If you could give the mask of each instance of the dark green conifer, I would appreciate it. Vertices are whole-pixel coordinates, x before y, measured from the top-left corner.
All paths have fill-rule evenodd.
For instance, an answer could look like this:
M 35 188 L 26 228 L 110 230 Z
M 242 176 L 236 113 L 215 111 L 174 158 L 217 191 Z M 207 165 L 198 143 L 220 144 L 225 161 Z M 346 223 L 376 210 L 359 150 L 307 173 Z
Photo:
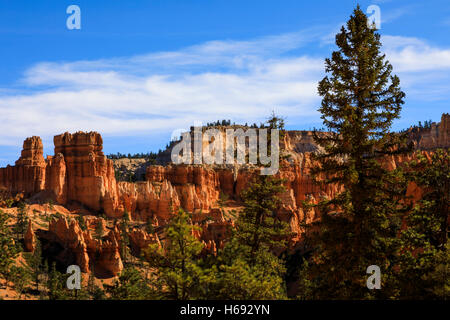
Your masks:
M 397 255 L 399 245 L 397 237 L 401 225 L 400 218 L 406 209 L 403 204 L 406 182 L 401 171 L 390 172 L 382 164 L 387 156 L 406 151 L 401 145 L 406 137 L 389 132 L 394 119 L 399 117 L 405 94 L 401 90 L 399 77 L 391 75 L 392 67 L 381 52 L 380 36 L 374 28 L 368 26 L 366 16 L 358 5 L 347 23 L 336 36 L 337 51 L 332 52 L 332 57 L 325 60 L 325 70 L 327 74 L 319 84 L 318 91 L 322 98 L 320 110 L 327 132 L 315 132 L 315 141 L 323 149 L 314 155 L 319 164 L 313 171 L 313 175 L 323 188 L 334 186 L 340 191 L 331 199 L 323 198 L 316 207 L 320 214 L 320 220 L 309 226 L 309 239 L 316 250 L 309 264 L 309 277 L 317 286 L 315 298 L 340 299 L 356 299 L 380 296 L 387 298 L 397 295 L 393 277 L 393 257 Z M 366 286 L 367 275 L 366 270 L 371 265 L 380 266 L 383 277 L 383 290 L 368 290 Z

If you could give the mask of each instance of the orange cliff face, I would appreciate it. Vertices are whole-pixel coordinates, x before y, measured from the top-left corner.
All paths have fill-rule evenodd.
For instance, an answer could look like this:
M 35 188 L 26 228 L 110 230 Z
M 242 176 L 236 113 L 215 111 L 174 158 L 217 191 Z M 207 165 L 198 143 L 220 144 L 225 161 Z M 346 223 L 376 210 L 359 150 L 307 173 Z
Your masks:
M 102 151 L 102 137 L 96 132 L 78 132 L 73 134 L 66 133 L 54 137 L 55 156 L 50 156 L 44 161 L 42 141 L 39 137 L 33 137 L 25 140 L 21 158 L 17 161 L 15 166 L 0 169 L 0 186 L 11 192 L 22 192 L 30 197 L 42 193 L 45 197 L 49 195 L 59 204 L 66 206 L 80 204 L 95 213 L 104 212 L 107 217 L 116 218 L 121 217 L 126 209 L 134 220 L 146 221 L 151 220 L 163 225 L 179 207 L 191 212 L 208 212 L 217 208 L 221 192 L 228 195 L 231 199 L 240 200 L 240 194 L 259 171 L 254 168 L 229 169 L 220 167 L 184 165 L 150 166 L 147 170 L 147 181 L 134 183 L 124 182 L 116 182 L 112 160 L 107 159 Z M 309 154 L 305 154 L 302 161 L 288 166 L 280 172 L 280 176 L 287 178 L 287 191 L 282 196 L 284 203 L 284 215 L 294 228 L 299 217 L 299 202 L 305 199 L 305 195 L 316 192 L 316 188 L 308 176 L 308 168 L 310 164 Z
M 117 206 L 117 188 L 112 161 L 106 158 L 102 151 L 103 146 L 103 142 L 100 134 L 96 132 L 78 132 L 74 134 L 65 133 L 54 137 L 55 153 L 56 157 L 52 159 L 54 167 L 54 175 L 50 174 L 52 181 L 48 185 L 48 190 L 52 190 L 59 199 L 68 203 L 73 202 L 77 202 L 82 204 L 92 210 L 97 211 L 103 211 L 109 216 L 115 216 L 115 209 Z
M 0 168 L 0 188 L 4 188 L 13 193 L 17 193 L 22 192 L 26 194 L 34 194 L 44 189 L 45 185 L 45 171 L 46 165 L 43 156 L 43 146 L 41 138 L 35 136 L 26 139 L 23 144 L 23 148 L 20 159 L 16 161 L 15 166 L 8 166 L 5 168 Z
M 412 128 L 408 130 L 409 137 L 413 142 L 416 148 L 427 150 L 438 148 L 448 148 L 450 145 L 450 114 L 445 113 L 442 114 L 440 123 L 435 123 L 433 122 L 429 128 Z
M 101 239 L 95 239 L 93 236 L 93 229 L 89 228 L 83 232 L 77 221 L 73 220 L 69 221 L 64 217 L 60 217 L 59 219 L 50 221 L 48 232 L 41 236 L 52 243 L 57 243 L 64 249 L 58 257 L 62 263 L 67 264 L 74 263 L 79 266 L 82 272 L 89 272 L 94 270 L 97 277 L 109 277 L 117 275 L 123 268 L 123 263 L 120 254 L 120 233 L 117 227 L 111 230 Z M 96 224 L 103 218 L 99 218 L 92 222 Z
M 208 210 L 216 205 L 219 195 L 219 176 L 216 171 L 203 167 L 183 166 L 151 167 L 148 173 L 148 181 L 133 183 L 116 181 L 112 160 L 106 158 L 102 151 L 102 139 L 99 133 L 93 132 L 79 132 L 72 134 L 66 133 L 54 137 L 55 151 L 55 156 L 50 156 L 44 161 L 42 140 L 38 137 L 33 137 L 25 140 L 22 155 L 15 165 L 0 169 L 0 187 L 12 193 L 22 192 L 28 197 L 42 195 L 44 201 L 50 198 L 60 204 L 66 206 L 79 203 L 92 212 L 104 212 L 106 216 L 113 218 L 121 217 L 126 209 L 133 219 L 145 221 L 154 218 L 164 221 L 169 219 L 171 213 L 175 212 L 181 207 L 192 212 L 196 210 Z
M 98 132 L 78 132 L 73 134 L 66 133 L 54 137 L 55 155 L 44 160 L 42 142 L 39 137 L 32 137 L 25 140 L 21 157 L 15 165 L 0 169 L 0 187 L 12 193 L 25 193 L 28 197 L 41 195 L 44 201 L 49 194 L 59 204 L 69 207 L 73 205 L 81 205 L 94 214 L 104 213 L 108 218 L 120 218 L 126 209 L 133 221 L 151 221 L 156 225 L 164 225 L 172 214 L 181 208 L 194 213 L 210 213 L 218 209 L 221 193 L 226 195 L 232 200 L 239 202 L 241 193 L 259 172 L 257 168 L 250 166 L 181 165 L 151 166 L 147 168 L 146 181 L 134 182 L 116 182 L 113 164 L 102 152 L 102 138 Z M 282 144 L 290 158 L 280 164 L 279 177 L 285 179 L 286 190 L 281 196 L 283 206 L 279 214 L 290 226 L 296 240 L 301 232 L 299 225 L 302 221 L 309 222 L 317 218 L 315 211 L 304 213 L 301 204 L 305 200 L 315 201 L 322 197 L 332 197 L 341 190 L 336 186 L 321 188 L 313 183 L 309 170 L 315 166 L 310 153 L 318 148 L 312 138 L 312 133 L 307 131 L 288 131 Z M 426 145 L 430 147 L 450 145 L 450 116 L 443 114 L 441 123 L 423 132 L 424 136 L 416 135 L 410 137 L 420 145 Z M 401 163 L 411 159 L 411 155 L 399 157 L 392 157 L 385 164 L 390 168 L 394 168 Z M 419 190 L 410 187 L 409 194 L 419 194 Z M 205 241 L 210 241 L 210 236 L 204 236 Z M 228 224 L 227 220 L 219 223 Z
M 102 152 L 102 139 L 99 133 L 93 132 L 86 133 L 78 132 L 74 134 L 65 133 L 54 137 L 55 149 L 55 156 L 44 160 L 42 140 L 38 137 L 33 137 L 25 140 L 21 157 L 14 166 L 9 166 L 5 168 L 0 168 L 0 187 L 14 193 L 22 192 L 29 197 L 45 190 L 58 204 L 65 205 L 74 201 L 96 211 L 104 210 L 110 215 L 114 215 L 114 209 L 117 205 L 116 184 L 112 162 L 105 157 Z

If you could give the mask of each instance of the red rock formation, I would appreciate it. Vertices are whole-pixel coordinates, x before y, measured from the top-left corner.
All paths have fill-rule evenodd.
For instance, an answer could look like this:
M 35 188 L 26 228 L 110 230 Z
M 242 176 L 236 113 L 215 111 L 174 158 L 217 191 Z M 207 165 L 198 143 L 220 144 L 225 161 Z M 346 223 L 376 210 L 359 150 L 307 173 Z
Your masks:
M 44 189 L 45 183 L 45 162 L 43 156 L 43 149 L 42 140 L 38 137 L 32 136 L 34 137 L 28 138 L 24 141 L 21 157 L 16 161 L 15 166 L 8 166 L 5 168 L 0 168 L 0 187 L 2 187 L 13 193 L 18 193 L 20 192 L 29 195 L 36 193 Z
M 90 272 L 93 267 L 96 274 L 102 277 L 108 277 L 117 275 L 123 268 L 123 266 L 119 251 L 119 236 L 117 230 L 111 230 L 102 240 L 94 239 L 91 230 L 82 231 L 77 221 L 73 220 L 68 223 L 66 218 L 62 217 L 56 220 L 52 220 L 49 225 L 49 239 L 47 240 L 58 242 L 64 249 L 73 254 L 75 258 L 75 262 L 83 272 Z
M 116 216 L 117 199 L 116 184 L 113 165 L 111 160 L 107 159 L 102 152 L 102 139 L 99 133 L 93 132 L 86 133 L 82 132 L 78 132 L 74 134 L 65 133 L 54 137 L 55 153 L 57 155 L 61 154 L 64 159 L 66 168 L 66 176 L 65 180 L 67 196 L 66 200 L 78 202 L 93 210 L 98 211 L 102 210 L 110 217 Z
M 413 142 L 416 148 L 428 150 L 438 148 L 448 148 L 450 145 L 450 116 L 447 112 L 441 115 L 441 122 L 437 124 L 433 122 L 430 128 L 412 128 L 408 130 L 409 137 Z
M 137 256 L 139 256 L 140 255 L 142 250 L 146 248 L 151 244 L 157 243 L 160 247 L 161 245 L 159 238 L 157 234 L 149 234 L 145 231 L 140 229 L 133 229 L 129 234 L 130 244 L 132 253 Z
M 67 204 L 67 195 L 66 172 L 66 166 L 63 154 L 58 153 L 55 157 L 48 156 L 47 161 L 45 181 L 45 189 L 51 191 L 54 196 L 56 202 L 62 204 Z
M 25 251 L 28 252 L 32 252 L 35 250 L 36 244 L 36 237 L 33 230 L 32 225 L 32 221 L 30 221 L 26 232 L 24 236 L 24 243 Z
M 182 165 L 170 165 L 165 167 L 159 166 L 150 166 L 147 170 L 147 180 L 151 181 L 162 182 L 165 180 L 169 181 L 175 188 L 177 192 L 181 207 L 190 212 L 198 210 L 208 210 L 215 205 L 219 197 L 220 192 L 219 187 L 219 177 L 216 171 L 210 168 L 204 166 Z
M 118 187 L 119 201 L 120 205 L 117 209 L 118 212 L 123 212 L 126 210 L 131 213 L 131 219 L 136 220 L 147 221 L 154 218 L 163 222 L 169 219 L 172 214 L 176 212 L 180 206 L 180 202 L 176 190 L 169 181 L 165 180 L 162 182 L 141 182 L 135 183 L 119 182 Z
M 11 193 L 23 192 L 28 196 L 44 191 L 53 195 L 57 203 L 67 206 L 79 203 L 94 214 L 104 212 L 107 217 L 120 218 L 126 209 L 134 221 L 152 221 L 161 226 L 180 208 L 196 214 L 214 215 L 217 210 L 220 193 L 224 193 L 234 200 L 239 201 L 241 193 L 260 171 L 254 166 L 169 165 L 165 166 L 151 166 L 147 168 L 146 181 L 134 183 L 116 182 L 113 163 L 105 157 L 102 151 L 102 137 L 96 132 L 79 132 L 72 134 L 66 133 L 54 137 L 55 155 L 44 160 L 41 138 L 33 137 L 25 140 L 22 154 L 16 165 L 0 169 L 0 188 Z M 312 133 L 307 131 L 292 131 L 287 134 L 281 142 L 289 159 L 281 164 L 278 176 L 285 179 L 286 192 L 280 195 L 283 203 L 282 209 L 279 213 L 283 220 L 289 223 L 294 234 L 300 234 L 299 221 L 309 222 L 317 218 L 314 211 L 305 213 L 301 208 L 301 202 L 308 199 L 315 201 L 324 196 L 331 197 L 342 190 L 334 186 L 321 188 L 313 183 L 309 171 L 314 165 L 310 152 L 317 149 L 312 137 Z M 80 263 L 87 269 L 90 249 L 103 252 L 106 260 L 116 261 L 116 266 L 111 269 L 120 269 L 115 250 L 117 239 L 111 236 L 108 240 L 108 245 L 96 243 L 77 229 L 74 224 L 59 226 L 63 230 L 71 230 L 70 240 L 79 242 L 65 246 L 75 253 Z M 411 133 L 412 137 L 418 147 L 429 148 L 440 146 L 449 146 L 450 115 L 444 113 L 440 124 L 434 125 L 429 129 Z M 227 224 L 221 215 L 216 215 L 213 221 L 218 224 L 216 230 L 204 230 L 201 238 L 206 242 L 219 238 Z M 386 160 L 386 166 L 391 169 L 411 158 L 407 157 L 392 157 Z M 136 235 L 136 246 L 143 241 L 141 235 Z M 416 195 L 420 192 L 411 187 L 409 193 Z M 54 230 L 56 234 L 60 235 L 65 242 L 63 234 Z M 105 250 L 111 250 L 109 257 Z

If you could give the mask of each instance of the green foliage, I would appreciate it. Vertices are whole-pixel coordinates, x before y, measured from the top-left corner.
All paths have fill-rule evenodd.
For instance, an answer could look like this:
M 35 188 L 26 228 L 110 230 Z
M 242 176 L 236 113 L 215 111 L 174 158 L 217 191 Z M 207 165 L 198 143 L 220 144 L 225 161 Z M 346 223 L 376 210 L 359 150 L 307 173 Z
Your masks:
M 90 299 L 95 300 L 105 300 L 106 298 L 105 292 L 99 287 L 95 284 L 94 270 L 91 270 L 91 272 L 89 275 L 87 289 L 87 295 Z
M 219 196 L 219 200 L 217 201 L 220 208 L 223 209 L 223 208 L 228 200 L 229 200 L 229 196 L 221 191 Z
M 424 288 L 427 293 L 427 296 L 434 298 L 432 299 L 448 300 L 450 296 L 450 244 L 448 241 L 444 250 L 439 250 L 434 257 L 433 265 L 433 269 L 428 273 L 422 276 L 422 281 L 430 285 Z M 419 297 L 424 299 L 424 296 Z
M 76 218 L 77 221 L 82 231 L 86 231 L 87 229 L 86 223 L 84 217 L 80 215 L 79 214 Z
M 417 127 L 422 129 L 423 128 L 427 129 L 431 128 L 432 124 L 432 120 L 428 120 L 430 121 L 425 121 L 423 125 L 422 126 L 422 122 L 420 121 L 419 121 L 417 126 L 413 126 L 417 128 Z
M 410 179 L 418 185 L 423 191 L 423 195 L 405 219 L 406 228 L 401 232 L 402 248 L 399 265 L 399 271 L 401 294 L 402 298 L 417 299 L 429 298 L 434 299 L 449 296 L 448 268 L 445 264 L 449 260 L 448 246 L 448 234 L 449 230 L 448 219 L 450 196 L 450 158 L 448 150 L 438 149 L 432 154 L 430 160 L 421 153 L 416 153 L 416 159 L 409 164 L 410 173 Z
M 416 159 L 410 163 L 410 179 L 423 189 L 424 193 L 421 199 L 416 206 L 414 212 L 408 218 L 409 225 L 414 226 L 416 229 L 428 231 L 427 238 L 434 247 L 443 249 L 448 239 L 448 218 L 450 198 L 450 159 L 449 150 L 438 149 L 431 155 L 431 159 L 427 159 L 423 153 L 416 153 Z
M 279 131 L 279 142 L 283 142 L 286 134 L 285 127 L 285 123 L 284 118 L 281 117 L 276 115 L 274 111 L 273 110 L 271 115 L 266 122 L 265 125 L 261 125 L 261 128 L 265 128 L 270 129 L 267 135 L 267 146 L 268 154 L 271 154 L 272 150 L 271 151 L 272 146 L 271 141 L 272 138 L 270 130 L 274 129 Z M 282 144 L 283 143 L 279 144 L 280 150 L 279 149 L 280 155 L 280 160 L 284 159 L 288 159 L 289 155 L 283 155 L 282 152 L 283 150 L 280 148 L 284 145 Z
M 105 285 L 106 292 L 108 295 L 109 299 L 116 300 L 133 300 L 154 299 L 154 294 L 150 287 L 147 279 L 145 279 L 137 269 L 132 267 L 126 267 L 121 273 L 118 278 L 112 286 Z
M 53 263 L 50 271 L 47 278 L 46 285 L 49 300 L 69 300 L 73 298 L 72 294 L 67 288 L 66 284 L 68 276 L 67 274 L 63 274 L 56 270 L 56 263 Z
M 36 286 L 36 291 L 39 291 L 39 285 L 41 278 L 45 271 L 45 269 L 42 258 L 42 250 L 41 243 L 38 239 L 36 242 L 35 250 L 31 253 L 24 253 L 24 257 L 27 263 L 31 277 L 34 281 Z
M 5 200 L 5 203 L 7 208 L 11 208 L 14 203 L 14 199 L 10 198 L 9 198 Z
M 284 248 L 286 244 L 285 240 L 289 234 L 287 224 L 279 219 L 277 212 L 280 209 L 281 201 L 277 196 L 285 190 L 282 184 L 282 180 L 273 178 L 269 176 L 260 175 L 250 185 L 247 189 L 242 192 L 241 196 L 244 202 L 244 209 L 237 221 L 236 226 L 237 231 L 236 235 L 242 245 L 250 249 L 248 253 L 251 256 L 260 249 L 267 250 L 274 250 Z
M 284 282 L 285 271 L 284 262 L 276 256 L 277 251 L 284 249 L 286 244 L 286 238 L 289 234 L 287 224 L 279 220 L 276 213 L 280 208 L 281 202 L 277 195 L 284 191 L 281 180 L 266 176 L 259 176 L 242 194 L 245 206 L 236 223 L 236 229 L 232 237 L 219 254 L 215 263 L 219 267 L 216 269 L 212 268 L 212 272 L 215 272 L 209 296 L 220 299 L 281 299 L 286 298 L 286 290 Z
M 26 204 L 24 202 L 20 202 L 18 205 L 17 218 L 16 224 L 15 224 L 14 229 L 14 233 L 15 233 L 17 238 L 19 239 L 23 237 L 27 229 L 28 225 L 28 217 L 26 212 L 27 210 Z
M 18 299 L 21 299 L 23 293 L 26 289 L 31 279 L 31 275 L 27 268 L 20 266 L 12 266 L 10 271 L 11 275 L 10 274 L 10 279 L 14 284 L 14 288 L 18 295 Z
M 310 269 L 308 261 L 304 259 L 299 273 L 298 290 L 298 294 L 296 298 L 299 300 L 311 300 L 315 298 L 315 293 L 316 285 L 314 284 L 314 280 L 310 280 Z
M 48 199 L 48 206 L 50 210 L 53 210 L 54 208 L 54 203 L 52 199 Z
M 8 280 L 10 275 L 10 269 L 19 251 L 14 241 L 12 233 L 8 224 L 9 216 L 0 210 L 0 272 L 0 277 L 4 279 Z
M 124 158 L 133 159 L 145 159 L 149 161 L 156 160 L 157 156 L 162 152 L 160 150 L 158 153 L 150 152 L 147 153 L 123 154 L 119 152 L 115 154 L 108 154 L 107 157 L 109 159 L 120 159 Z
M 257 264 L 250 265 L 241 257 L 236 257 L 230 265 L 226 264 L 221 265 L 219 275 L 216 279 L 217 292 L 215 294 L 215 298 L 221 299 L 238 300 L 285 299 L 286 297 L 282 275 L 283 270 L 280 269 L 281 264 L 272 257 L 268 257 L 269 253 L 260 251 L 257 255 L 266 257 Z M 262 263 L 267 262 L 268 264 Z
M 211 127 L 226 126 L 230 126 L 231 124 L 231 120 L 227 120 L 223 119 L 222 121 L 218 120 L 215 122 L 213 122 L 209 123 L 209 121 L 206 125 L 206 127 Z
M 51 218 L 49 219 L 53 219 L 58 220 L 64 217 L 61 213 L 57 212 L 52 214 L 51 213 Z
M 401 170 L 389 171 L 380 165 L 387 155 L 404 152 L 406 148 L 399 147 L 405 142 L 405 136 L 390 133 L 389 129 L 394 119 L 398 118 L 405 94 L 400 90 L 398 76 L 391 76 L 392 67 L 381 52 L 380 34 L 367 26 L 367 18 L 358 5 L 347 23 L 336 36 L 337 51 L 333 52 L 331 59 L 325 59 L 327 76 L 319 83 L 318 90 L 323 99 L 319 111 L 328 131 L 323 133 L 314 132 L 315 142 L 325 150 L 314 155 L 319 164 L 312 172 L 317 182 L 324 186 L 336 186 L 344 190 L 330 199 L 322 199 L 315 207 L 320 213 L 320 220 L 308 226 L 305 236 L 310 246 L 314 247 L 313 257 L 309 262 L 307 275 L 303 274 L 314 286 L 314 297 L 328 299 L 392 298 L 398 294 L 396 290 L 394 260 L 399 249 L 398 233 L 401 226 L 401 217 L 408 208 L 403 203 L 407 180 Z M 366 286 L 366 268 L 371 265 L 379 265 L 383 276 L 383 290 L 368 290 Z
M 273 110 L 271 115 L 266 122 L 266 127 L 269 129 L 275 129 L 280 131 L 280 140 L 282 141 L 285 135 L 285 123 L 284 118 L 281 117 L 276 115 L 274 111 Z M 267 137 L 270 138 L 270 136 Z
M 153 225 L 151 220 L 148 220 L 145 226 L 145 229 L 148 234 L 153 234 L 155 233 L 155 229 Z
M 212 268 L 213 276 L 209 283 L 210 287 L 209 294 L 206 298 L 223 299 L 235 299 L 239 300 L 244 299 L 260 300 L 273 299 L 286 299 L 286 290 L 284 282 L 285 269 L 282 261 L 275 255 L 266 249 L 258 249 L 254 253 L 251 259 L 249 255 L 250 248 L 240 242 L 235 236 L 232 240 L 227 243 L 217 260 L 218 269 Z
M 199 255 L 203 248 L 203 244 L 193 236 L 192 230 L 199 228 L 192 225 L 190 217 L 185 211 L 181 210 L 177 214 L 173 215 L 167 226 L 166 233 L 166 247 L 161 247 L 157 244 L 150 245 L 148 249 L 144 251 L 145 258 L 149 264 L 150 268 L 155 268 L 154 275 L 156 280 L 155 285 L 161 298 L 166 298 L 180 300 L 196 298 L 197 286 L 204 275 L 204 271 L 199 264 Z

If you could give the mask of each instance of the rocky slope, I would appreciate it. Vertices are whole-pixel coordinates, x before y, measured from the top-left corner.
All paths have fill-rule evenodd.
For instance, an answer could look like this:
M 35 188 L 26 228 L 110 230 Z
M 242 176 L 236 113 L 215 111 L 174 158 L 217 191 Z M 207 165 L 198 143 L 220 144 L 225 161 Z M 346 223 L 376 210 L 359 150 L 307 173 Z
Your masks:
M 121 218 L 126 210 L 134 222 L 151 223 L 156 227 L 164 225 L 173 213 L 182 208 L 194 214 L 194 223 L 202 224 L 202 231 L 197 236 L 207 244 L 207 251 L 213 253 L 220 247 L 233 223 L 232 215 L 227 215 L 233 207 L 239 209 L 240 193 L 259 172 L 256 167 L 247 165 L 181 165 L 147 166 L 144 181 L 132 182 L 117 182 L 113 162 L 102 153 L 103 142 L 100 134 L 95 132 L 78 132 L 73 134 L 65 133 L 54 137 L 54 156 L 43 157 L 43 145 L 39 136 L 25 139 L 21 156 L 15 165 L 0 169 L 0 190 L 12 194 L 22 193 L 33 202 L 46 202 L 50 200 L 74 212 L 87 212 L 94 217 L 86 231 L 82 231 L 76 220 L 68 220 L 64 217 L 50 222 L 48 228 L 34 228 L 30 225 L 25 243 L 28 250 L 33 250 L 33 240 L 36 235 L 50 243 L 57 243 L 64 249 L 58 258 L 64 263 L 75 262 L 85 271 L 94 269 L 103 275 L 115 275 L 122 269 L 122 263 L 119 248 L 120 235 L 115 226 L 110 226 L 102 239 L 94 239 L 92 230 L 100 215 L 104 215 L 110 221 Z M 278 175 L 286 180 L 286 192 L 281 195 L 283 206 L 279 213 L 280 217 L 290 224 L 293 235 L 291 245 L 299 240 L 300 232 L 299 221 L 309 222 L 316 218 L 314 212 L 303 213 L 301 202 L 306 199 L 317 199 L 323 196 L 332 196 L 340 190 L 336 187 L 320 189 L 311 181 L 310 170 L 315 166 L 310 154 L 317 149 L 310 131 L 288 131 L 281 144 L 290 158 L 282 163 Z M 434 124 L 428 129 L 411 129 L 407 132 L 417 148 L 431 150 L 435 147 L 450 147 L 450 116 L 444 113 L 440 124 Z M 136 254 L 149 243 L 161 241 L 139 228 L 130 231 L 132 250 Z M 386 162 L 391 168 L 408 159 L 393 157 Z M 229 199 L 224 208 L 219 208 L 219 200 L 224 194 Z M 207 216 L 213 219 L 205 223 Z

